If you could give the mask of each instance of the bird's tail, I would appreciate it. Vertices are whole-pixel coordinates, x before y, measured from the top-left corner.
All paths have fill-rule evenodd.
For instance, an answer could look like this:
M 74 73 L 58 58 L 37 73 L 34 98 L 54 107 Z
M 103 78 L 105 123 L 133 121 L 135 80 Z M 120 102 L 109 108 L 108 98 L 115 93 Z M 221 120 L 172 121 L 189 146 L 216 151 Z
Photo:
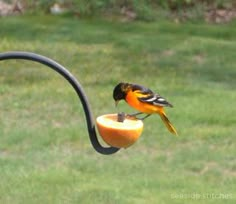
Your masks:
M 173 134 L 178 135 L 178 134 L 174 127 L 169 120 L 166 115 L 164 111 L 160 112 L 159 114 L 162 120 L 165 124 L 169 131 Z

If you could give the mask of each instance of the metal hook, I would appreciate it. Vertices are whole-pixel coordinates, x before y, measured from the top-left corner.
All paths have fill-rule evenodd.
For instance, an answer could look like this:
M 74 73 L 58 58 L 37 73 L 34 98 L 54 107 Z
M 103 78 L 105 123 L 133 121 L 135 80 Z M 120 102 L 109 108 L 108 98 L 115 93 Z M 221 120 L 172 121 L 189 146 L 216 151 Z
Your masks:
M 71 73 L 64 67 L 51 59 L 44 56 L 29 52 L 15 51 L 10 52 L 0 53 L 0 61 L 4 60 L 15 59 L 20 59 L 33 61 L 38 62 L 47 66 L 54 70 L 63 76 L 72 86 L 76 92 L 82 104 L 86 118 L 87 126 L 87 128 L 90 140 L 93 147 L 97 152 L 102 154 L 107 155 L 115 153 L 119 150 L 119 148 L 111 147 L 104 147 L 99 143 L 96 132 L 91 110 L 89 105 L 88 100 L 83 89 L 81 85 Z

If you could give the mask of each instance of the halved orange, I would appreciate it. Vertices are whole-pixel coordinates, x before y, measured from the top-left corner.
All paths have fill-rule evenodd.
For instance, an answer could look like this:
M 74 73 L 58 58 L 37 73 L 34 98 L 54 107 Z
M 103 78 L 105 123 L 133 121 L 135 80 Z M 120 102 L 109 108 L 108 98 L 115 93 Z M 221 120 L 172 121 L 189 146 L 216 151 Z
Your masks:
M 140 120 L 135 119 L 127 118 L 122 122 L 118 122 L 117 119 L 117 114 L 106 114 L 108 115 L 104 115 L 97 117 L 96 121 L 98 130 L 99 133 L 105 142 L 109 145 L 113 147 L 122 148 L 126 148 L 130 146 L 135 143 L 141 134 L 143 129 L 143 122 Z

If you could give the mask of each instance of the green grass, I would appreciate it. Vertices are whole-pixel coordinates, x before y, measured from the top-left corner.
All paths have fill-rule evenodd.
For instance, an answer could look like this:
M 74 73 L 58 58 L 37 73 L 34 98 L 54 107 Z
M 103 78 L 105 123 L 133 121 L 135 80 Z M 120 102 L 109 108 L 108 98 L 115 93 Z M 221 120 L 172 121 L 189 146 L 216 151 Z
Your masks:
M 83 20 L 45 16 L 0 18 L 0 52 L 15 50 L 31 51 L 54 59 L 70 70 L 83 85 L 89 99 L 95 117 L 99 115 L 120 111 L 133 112 L 124 102 L 116 110 L 111 96 L 113 88 L 119 81 L 126 81 L 140 83 L 158 92 L 174 104 L 174 109 L 167 109 L 167 114 L 179 133 L 179 137 L 173 137 L 166 129 L 157 115 L 146 119 L 143 135 L 135 145 L 110 156 L 102 156 L 93 150 L 89 141 L 82 108 L 73 90 L 58 74 L 36 63 L 23 61 L 8 61 L 0 62 L 0 173 L 0 203 L 46 203 L 112 203 L 138 204 L 145 203 L 182 203 L 236 203 L 236 141 L 235 137 L 236 127 L 236 110 L 235 106 L 236 96 L 236 33 L 235 22 L 225 25 L 187 24 L 176 24 L 168 22 L 148 23 L 137 22 L 131 23 L 110 22 L 102 20 Z

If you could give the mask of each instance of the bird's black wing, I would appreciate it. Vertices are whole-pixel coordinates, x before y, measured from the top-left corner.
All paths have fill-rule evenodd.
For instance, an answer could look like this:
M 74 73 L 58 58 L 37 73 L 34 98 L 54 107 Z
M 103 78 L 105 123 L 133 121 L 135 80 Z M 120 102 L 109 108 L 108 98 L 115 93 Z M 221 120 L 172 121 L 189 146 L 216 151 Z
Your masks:
M 148 103 L 154 105 L 159 106 L 163 106 L 163 107 L 167 106 L 169 107 L 173 107 L 173 105 L 168 102 L 168 101 L 158 94 L 154 94 L 145 96 L 141 97 L 138 97 L 138 99 L 142 102 Z
M 159 95 L 160 94 L 155 93 L 149 89 L 144 87 L 143 86 L 134 84 L 132 90 L 136 92 L 138 96 L 138 100 L 140 100 L 142 102 L 147 103 L 158 106 L 163 106 L 173 107 L 173 105 L 169 103 L 166 99 Z

